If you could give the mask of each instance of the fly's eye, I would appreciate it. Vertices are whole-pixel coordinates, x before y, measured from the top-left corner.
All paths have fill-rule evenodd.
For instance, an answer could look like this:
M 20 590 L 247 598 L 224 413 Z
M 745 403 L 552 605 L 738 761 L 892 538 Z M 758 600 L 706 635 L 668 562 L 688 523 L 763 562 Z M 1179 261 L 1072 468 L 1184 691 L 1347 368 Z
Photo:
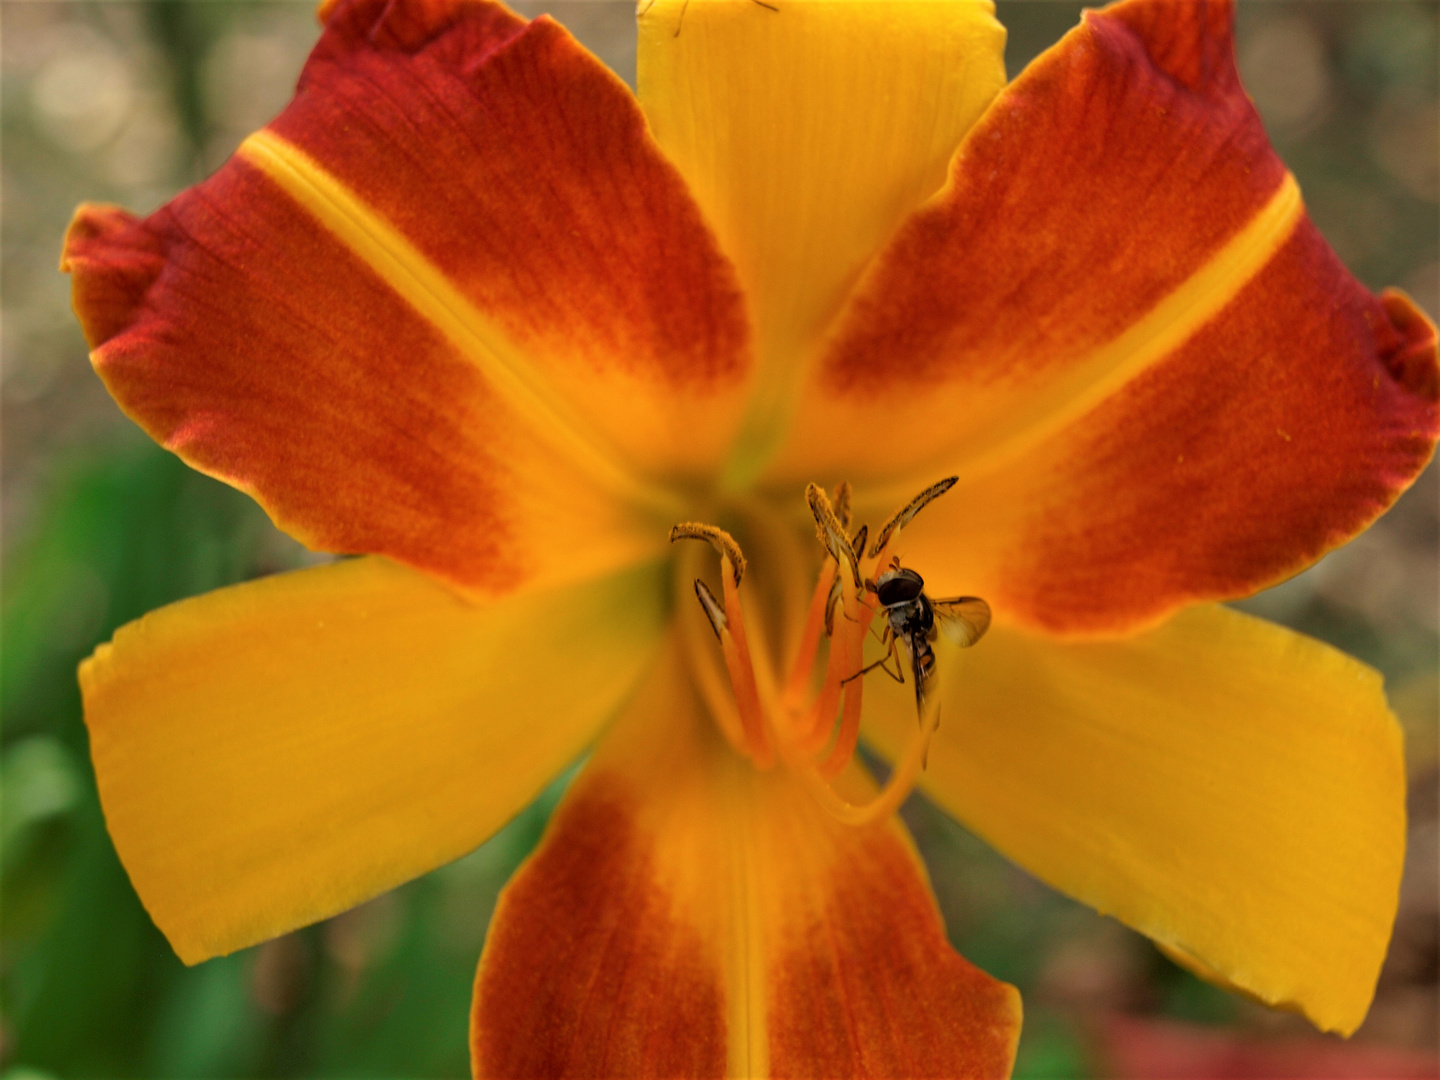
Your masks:
M 906 569 L 900 569 L 882 575 L 876 586 L 876 595 L 880 604 L 887 607 L 912 601 L 923 592 L 923 580 L 916 572 Z

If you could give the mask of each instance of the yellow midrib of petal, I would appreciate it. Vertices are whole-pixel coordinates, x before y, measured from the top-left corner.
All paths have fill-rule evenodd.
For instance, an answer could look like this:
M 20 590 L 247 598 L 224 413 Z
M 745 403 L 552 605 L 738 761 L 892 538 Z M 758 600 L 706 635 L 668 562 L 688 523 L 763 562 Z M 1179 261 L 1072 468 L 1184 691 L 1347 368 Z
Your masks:
M 769 1076 L 769 1039 L 766 992 L 768 964 L 765 953 L 764 910 L 756 848 L 762 830 L 755 818 L 757 775 L 749 761 L 723 753 L 713 801 L 702 803 L 707 816 L 722 803 L 725 826 L 715 837 L 728 864 L 728 892 L 724 899 L 726 915 L 725 947 L 720 961 L 724 964 L 726 996 L 727 1075 L 738 1080 Z M 714 635 L 691 597 L 690 583 L 702 574 L 701 563 L 715 558 L 706 547 L 694 543 L 683 547 L 674 561 L 674 584 L 680 609 L 675 612 L 677 644 L 685 654 L 685 678 L 691 681 L 690 692 L 703 701 L 721 731 L 730 728 L 727 740 L 744 742 L 728 681 L 724 676 Z M 695 721 L 705 724 L 702 708 Z
M 954 150 L 1004 86 L 1003 31 L 988 0 L 860 0 L 846 3 L 786 1 L 777 5 L 740 0 L 643 0 L 639 10 L 638 94 L 656 140 L 685 179 L 746 289 L 756 344 L 756 367 L 749 407 L 717 483 L 727 493 L 747 492 L 783 443 L 819 340 L 866 264 L 909 213 L 942 188 Z
M 302 150 L 269 130 L 261 130 L 246 138 L 236 154 L 260 170 L 327 229 L 482 371 L 488 383 L 518 416 L 607 490 L 626 500 L 672 515 L 680 514 L 677 500 L 662 488 L 643 481 L 621 463 L 604 439 L 562 406 L 542 380 L 533 374 L 493 324 L 400 232 Z
M 962 482 L 994 471 L 1083 416 L 1179 349 L 1243 290 L 1287 242 L 1304 215 L 1303 199 L 1294 177 L 1289 173 L 1257 215 L 1204 265 L 1125 332 L 1073 365 L 1065 376 L 1027 398 L 1022 411 L 1007 413 L 976 429 L 960 443 L 949 445 L 940 460 L 908 473 L 905 478 L 867 492 L 867 500 L 885 504 L 902 503 L 941 473 L 958 474 Z
M 731 795 L 742 803 L 733 819 L 740 827 L 732 835 L 733 882 L 732 911 L 735 924 L 731 942 L 727 1026 L 729 1075 L 737 1080 L 770 1076 L 766 989 L 766 964 L 761 929 L 764 924 L 754 853 L 756 823 L 744 812 L 753 800 L 753 777 L 734 776 Z
M 1381 674 L 1324 643 L 1218 605 L 1195 605 L 1153 629 L 1122 640 L 1065 644 L 998 625 L 973 651 L 942 646 L 936 665 L 946 720 L 937 734 L 921 788 L 969 829 L 1040 880 L 1140 931 L 1198 975 L 1280 1007 L 1301 1010 L 1321 1029 L 1349 1035 L 1366 1016 L 1395 918 L 1405 850 L 1405 792 L 1402 734 L 1385 701 Z M 892 761 L 914 730 L 913 704 L 904 687 L 880 679 L 867 687 L 867 737 Z

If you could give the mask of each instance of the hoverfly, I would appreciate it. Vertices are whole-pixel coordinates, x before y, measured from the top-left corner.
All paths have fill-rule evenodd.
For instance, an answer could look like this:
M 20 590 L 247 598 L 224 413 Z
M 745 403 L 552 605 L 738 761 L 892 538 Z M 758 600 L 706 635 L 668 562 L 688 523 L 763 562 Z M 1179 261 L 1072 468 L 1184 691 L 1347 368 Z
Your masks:
M 855 679 L 878 666 L 900 682 L 905 682 L 902 669 L 892 673 L 886 664 L 895 654 L 897 641 L 903 641 L 910 656 L 917 708 L 923 717 L 925 687 L 935 668 L 935 656 L 931 644 L 941 631 L 954 644 L 965 647 L 975 644 L 988 629 L 991 619 L 990 607 L 982 598 L 966 596 L 933 600 L 925 594 L 923 578 L 916 571 L 900 567 L 898 560 L 892 560 L 891 567 L 872 582 L 866 581 L 866 590 L 873 592 L 888 618 L 880 640 L 890 646 L 886 656 L 850 677 Z

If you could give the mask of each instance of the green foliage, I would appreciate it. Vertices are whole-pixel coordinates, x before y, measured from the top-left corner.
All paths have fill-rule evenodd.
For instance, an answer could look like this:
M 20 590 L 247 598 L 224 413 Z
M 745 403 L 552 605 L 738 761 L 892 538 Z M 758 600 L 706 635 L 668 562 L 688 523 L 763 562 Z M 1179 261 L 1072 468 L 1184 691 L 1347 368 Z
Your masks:
M 14 1059 L 69 1075 L 136 1075 L 145 1067 L 150 1031 L 136 1017 L 157 1016 L 157 1007 L 193 977 L 169 951 L 133 893 L 106 834 L 88 758 L 75 671 L 79 661 L 120 624 L 163 604 L 244 578 L 254 565 L 257 542 L 268 525 L 250 500 L 189 470 L 169 454 L 147 445 L 87 460 L 64 475 L 28 544 L 6 560 L 3 614 L 4 835 L 3 974 L 4 1009 L 15 1041 Z
M 183 967 L 143 910 L 107 836 L 91 772 L 75 674 L 77 663 L 120 624 L 170 602 L 277 568 L 272 529 L 249 498 L 191 471 L 169 454 L 146 444 L 92 457 L 64 472 L 28 543 L 7 561 L 3 615 L 3 892 L 0 921 L 5 956 L 0 976 L 9 1064 L 64 1077 L 139 1077 L 464 1075 L 469 993 L 486 925 L 499 888 L 537 840 L 564 781 L 475 854 L 350 915 L 265 946 L 189 968 Z M 377 917 L 391 929 L 377 934 Z

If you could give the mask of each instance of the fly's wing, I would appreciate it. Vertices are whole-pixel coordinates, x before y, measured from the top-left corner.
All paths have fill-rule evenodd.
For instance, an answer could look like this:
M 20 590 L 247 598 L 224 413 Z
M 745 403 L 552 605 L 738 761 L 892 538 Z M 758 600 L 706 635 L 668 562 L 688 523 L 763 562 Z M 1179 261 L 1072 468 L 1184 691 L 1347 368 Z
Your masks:
M 957 597 L 931 601 L 931 605 L 941 630 L 949 641 L 961 647 L 973 646 L 985 633 L 991 622 L 991 610 L 985 600 L 975 597 Z

